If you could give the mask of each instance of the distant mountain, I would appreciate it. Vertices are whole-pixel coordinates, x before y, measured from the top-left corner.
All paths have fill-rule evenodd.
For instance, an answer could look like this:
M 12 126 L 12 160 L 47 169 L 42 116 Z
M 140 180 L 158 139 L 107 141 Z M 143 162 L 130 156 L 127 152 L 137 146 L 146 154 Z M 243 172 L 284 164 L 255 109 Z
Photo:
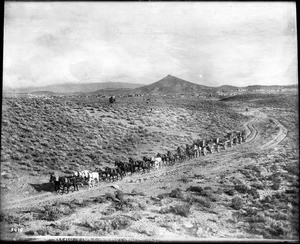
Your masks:
M 66 94 L 71 93 L 79 93 L 92 92 L 103 89 L 133 89 L 142 86 L 141 84 L 126 83 L 118 82 L 103 82 L 101 83 L 75 83 L 63 84 L 51 85 L 40 87 L 29 87 L 14 89 L 7 89 L 3 91 L 6 92 L 23 93 L 44 92 L 49 92 Z
M 135 94 L 136 93 L 144 93 L 149 94 L 153 93 L 158 94 L 180 94 L 197 93 L 202 94 L 213 93 L 217 90 L 214 88 L 205 86 L 193 83 L 176 77 L 171 75 L 167 75 L 167 76 L 160 80 L 149 85 L 147 85 L 134 89 Z

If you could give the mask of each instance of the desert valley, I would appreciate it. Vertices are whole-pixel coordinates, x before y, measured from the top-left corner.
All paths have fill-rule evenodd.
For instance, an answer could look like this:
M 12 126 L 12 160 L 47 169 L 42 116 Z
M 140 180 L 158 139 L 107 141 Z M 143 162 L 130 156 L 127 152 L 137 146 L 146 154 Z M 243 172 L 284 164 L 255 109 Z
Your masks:
M 193 240 L 212 238 L 284 239 L 295 240 L 299 238 L 299 139 L 298 86 L 261 86 L 237 87 L 231 86 L 213 87 L 203 86 L 169 75 L 149 85 L 95 85 L 93 90 L 79 86 L 70 92 L 69 85 L 4 92 L 2 101 L 1 144 L 1 239 L 12 240 L 36 238 L 44 236 L 82 236 L 99 237 L 105 240 Z M 171 152 L 175 154 L 178 147 L 186 147 L 204 139 L 224 138 L 233 131 L 246 131 L 246 141 L 212 151 L 202 155 L 161 163 L 159 167 L 148 171 L 127 172 L 123 177 L 115 180 L 103 179 L 90 188 L 88 184 L 80 185 L 78 192 L 71 187 L 68 193 L 54 191 L 54 184 L 49 182 L 51 172 L 69 176 L 75 171 L 95 171 L 104 167 L 115 167 L 115 161 L 128 162 L 129 158 L 140 160 Z M 115 103 L 110 103 L 108 98 L 115 95 Z

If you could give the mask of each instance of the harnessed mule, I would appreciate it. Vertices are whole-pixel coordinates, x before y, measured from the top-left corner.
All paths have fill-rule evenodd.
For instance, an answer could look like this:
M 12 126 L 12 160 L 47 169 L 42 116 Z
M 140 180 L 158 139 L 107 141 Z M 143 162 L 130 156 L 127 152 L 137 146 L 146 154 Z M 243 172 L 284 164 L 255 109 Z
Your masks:
M 114 181 L 116 177 L 118 181 L 118 173 L 116 169 L 116 168 L 105 167 L 106 177 L 107 180 L 108 178 L 111 182 L 111 180 Z
M 146 171 L 150 172 L 150 167 L 151 165 L 150 161 L 143 161 L 142 164 L 143 173 L 147 172 Z
M 50 179 L 49 182 L 54 184 L 54 189 L 57 193 L 60 189 L 60 185 L 59 176 L 56 174 L 55 173 L 51 173 L 50 175 Z
M 184 152 L 184 149 L 180 147 L 178 147 L 177 150 L 177 154 L 179 158 L 179 162 L 180 160 L 181 162 L 185 160 L 186 156 Z
M 161 156 L 162 160 L 163 163 L 167 165 L 168 165 L 169 161 L 168 163 L 168 158 L 166 154 L 162 154 Z
M 167 157 L 170 164 L 175 163 L 175 158 L 172 152 L 170 151 L 167 152 Z
M 119 161 L 115 161 L 115 166 L 119 169 L 121 178 L 125 177 L 126 175 L 126 174 L 128 167 L 127 163 Z
M 141 170 L 141 162 L 138 160 L 133 160 L 133 158 L 129 158 L 129 162 L 132 166 L 133 164 L 133 172 L 136 172 Z
M 61 190 L 61 194 L 65 193 L 64 192 L 68 193 L 69 191 L 69 189 L 72 185 L 74 188 L 73 192 L 74 191 L 77 190 L 75 189 L 79 190 L 78 187 L 78 183 L 76 177 L 72 176 L 60 176 L 52 174 L 50 176 L 50 182 L 55 184 L 55 191 L 58 192 Z
M 192 146 L 190 146 L 187 144 L 186 143 L 186 148 L 185 152 L 188 159 L 189 159 L 193 158 L 194 154 Z
M 88 180 L 89 188 L 94 187 L 95 183 L 96 180 L 97 182 L 97 187 L 99 184 L 99 173 L 97 172 L 90 172 L 88 175 Z
M 100 177 L 103 181 L 106 179 L 106 174 L 105 170 L 104 170 L 100 168 L 97 170 L 97 171 L 99 175 L 99 179 L 100 181 Z

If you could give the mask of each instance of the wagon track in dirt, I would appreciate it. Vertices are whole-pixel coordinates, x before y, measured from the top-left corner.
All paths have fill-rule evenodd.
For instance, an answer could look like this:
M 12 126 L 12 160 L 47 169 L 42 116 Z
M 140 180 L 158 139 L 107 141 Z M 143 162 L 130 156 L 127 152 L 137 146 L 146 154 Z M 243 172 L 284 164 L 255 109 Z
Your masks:
M 262 149 L 270 148 L 275 146 L 285 139 L 287 135 L 288 131 L 279 121 L 274 118 L 269 118 L 274 122 L 272 123 L 276 124 L 279 129 L 279 134 L 273 139 L 267 143 L 262 146 Z
M 168 173 L 171 173 L 179 170 L 188 169 L 195 165 L 201 165 L 201 161 L 204 157 L 200 157 L 200 158 L 188 160 L 182 163 L 176 163 L 170 166 L 165 166 L 156 171 L 152 171 L 148 173 L 131 175 L 125 177 L 120 181 L 110 183 L 106 182 L 102 183 L 95 187 L 90 189 L 80 189 L 79 191 L 71 192 L 67 195 L 61 195 L 50 193 L 45 193 L 33 196 L 2 204 L 4 210 L 11 210 L 13 209 L 31 207 L 37 204 L 49 202 L 57 200 L 70 200 L 76 198 L 98 196 L 102 194 L 104 188 L 112 187 L 112 185 L 121 183 L 124 188 L 128 185 L 132 185 L 132 183 L 128 183 L 129 178 L 133 182 L 139 179 L 144 178 L 148 179 L 151 178 L 157 178 Z M 256 146 L 254 142 L 259 141 L 259 135 L 260 133 L 256 128 L 255 124 L 258 124 L 261 120 L 261 116 L 254 116 L 254 118 L 244 124 L 247 135 L 247 142 L 227 149 L 226 151 L 222 150 L 218 153 L 206 155 L 205 157 L 205 161 L 222 161 L 222 159 L 227 158 L 225 165 L 218 165 L 218 167 L 228 166 L 228 162 L 235 156 L 248 151 L 247 147 L 253 148 L 254 144 Z M 279 127 L 279 131 L 274 138 L 262 145 L 259 145 L 259 150 L 271 148 L 280 143 L 287 135 L 287 130 L 280 122 L 273 118 L 270 119 Z M 269 135 L 270 139 L 273 135 Z

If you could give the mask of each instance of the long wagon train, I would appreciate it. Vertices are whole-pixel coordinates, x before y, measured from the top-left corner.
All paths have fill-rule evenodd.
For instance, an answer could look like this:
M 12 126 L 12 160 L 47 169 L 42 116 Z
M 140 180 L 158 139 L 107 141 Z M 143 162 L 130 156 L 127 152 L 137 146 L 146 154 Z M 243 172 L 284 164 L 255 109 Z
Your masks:
M 75 170 L 72 176 L 58 176 L 51 173 L 50 178 L 50 182 L 54 184 L 55 191 L 68 194 L 70 186 L 75 186 L 73 191 L 78 190 L 78 184 L 84 182 L 90 186 L 88 187 L 93 187 L 96 181 L 98 183 L 100 179 L 104 181 L 113 181 L 121 179 L 129 173 L 149 172 L 151 170 L 158 170 L 163 164 L 172 165 L 176 162 L 182 162 L 189 159 L 204 156 L 208 153 L 220 152 L 221 149 L 225 150 L 229 147 L 246 142 L 247 135 L 245 130 L 241 131 L 235 131 L 228 133 L 222 138 L 217 137 L 213 139 L 199 139 L 191 145 L 186 144 L 185 148 L 183 147 L 179 147 L 173 151 L 169 151 L 165 154 L 159 153 L 154 157 L 145 157 L 141 160 L 134 160 L 130 157 L 128 162 L 115 161 L 114 167 L 105 167 L 105 169 L 100 169 L 92 171 L 86 170 L 80 172 Z

